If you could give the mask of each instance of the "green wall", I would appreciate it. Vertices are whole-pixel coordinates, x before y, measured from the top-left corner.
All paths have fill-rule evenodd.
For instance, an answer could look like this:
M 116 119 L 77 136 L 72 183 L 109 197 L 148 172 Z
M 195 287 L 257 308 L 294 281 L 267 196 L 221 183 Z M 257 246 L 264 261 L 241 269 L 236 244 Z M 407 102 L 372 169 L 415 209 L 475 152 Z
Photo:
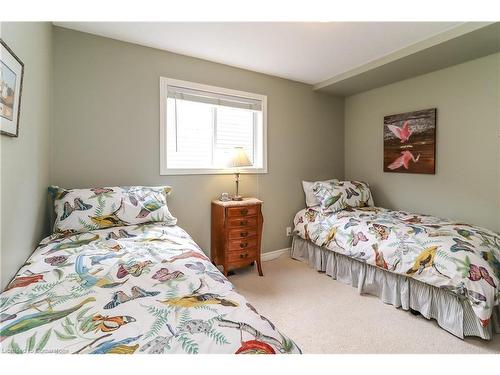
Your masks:
M 345 178 L 366 180 L 372 185 L 376 204 L 384 207 L 402 209 L 465 221 L 495 230 L 500 232 L 500 112 L 500 74 L 500 53 L 489 56 L 348 97 L 345 104 Z M 383 173 L 383 116 L 432 107 L 437 107 L 437 132 L 436 175 L 427 175 L 390 173 Z
M 1 198 L 0 202 L 1 216 L 1 251 L 0 256 L 1 268 L 1 285 L 3 289 L 46 233 L 46 209 L 47 205 L 46 190 L 49 183 L 51 91 L 52 53 L 52 27 L 50 23 L 10 23 L 2 22 L 1 27 L 1 37 L 25 65 L 22 93 L 19 138 L 14 138 L 3 135 L 0 136 L 1 159 Z
M 164 51 L 55 27 L 54 32 L 54 116 L 52 150 L 52 182 L 65 187 L 87 187 L 103 185 L 172 185 L 174 189 L 169 201 L 169 206 L 183 228 L 208 252 L 210 241 L 210 202 L 222 192 L 234 192 L 234 175 L 159 176 L 159 78 L 162 76 L 268 95 L 268 174 L 243 175 L 240 187 L 243 195 L 260 197 L 263 201 L 264 221 L 263 252 L 290 247 L 290 239 L 285 234 L 285 227 L 292 225 L 294 214 L 304 206 L 301 179 L 320 179 L 343 175 L 343 99 L 313 92 L 312 86 Z

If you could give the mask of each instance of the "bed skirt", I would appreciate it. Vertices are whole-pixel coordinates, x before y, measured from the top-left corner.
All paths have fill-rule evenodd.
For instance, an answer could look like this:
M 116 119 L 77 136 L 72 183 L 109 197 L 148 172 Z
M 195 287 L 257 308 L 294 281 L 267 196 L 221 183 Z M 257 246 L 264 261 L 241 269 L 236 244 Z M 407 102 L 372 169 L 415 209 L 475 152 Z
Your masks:
M 427 319 L 435 319 L 439 326 L 456 336 L 462 339 L 466 336 L 477 336 L 487 340 L 491 340 L 493 333 L 500 333 L 500 315 L 499 306 L 495 307 L 491 320 L 487 327 L 483 327 L 473 311 L 469 303 L 449 291 L 429 285 L 408 277 L 390 272 L 316 245 L 295 235 L 292 242 L 291 257 L 305 262 L 318 271 L 325 272 L 328 276 L 357 288 L 359 293 L 377 296 L 384 302 L 405 310 L 414 309 Z

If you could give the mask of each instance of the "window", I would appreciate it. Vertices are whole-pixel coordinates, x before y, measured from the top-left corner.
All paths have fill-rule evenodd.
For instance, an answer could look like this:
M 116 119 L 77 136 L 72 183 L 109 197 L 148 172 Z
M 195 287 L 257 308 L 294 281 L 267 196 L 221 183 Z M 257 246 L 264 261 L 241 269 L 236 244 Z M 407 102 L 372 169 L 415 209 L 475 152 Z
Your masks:
M 242 173 L 267 173 L 266 118 L 267 96 L 171 79 L 161 77 L 160 82 L 160 119 L 161 125 L 160 140 L 160 175 L 187 174 L 202 174 L 233 173 L 226 166 L 230 155 L 235 147 L 243 147 L 252 163 L 252 166 L 241 168 Z

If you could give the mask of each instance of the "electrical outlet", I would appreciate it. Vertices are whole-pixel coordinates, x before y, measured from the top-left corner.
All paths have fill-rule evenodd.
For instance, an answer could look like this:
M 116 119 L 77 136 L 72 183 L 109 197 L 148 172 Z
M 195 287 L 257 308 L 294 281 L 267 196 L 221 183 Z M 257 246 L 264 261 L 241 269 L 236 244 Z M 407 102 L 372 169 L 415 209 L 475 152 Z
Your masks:
M 292 236 L 292 228 L 290 227 L 286 227 L 286 236 L 288 237 Z

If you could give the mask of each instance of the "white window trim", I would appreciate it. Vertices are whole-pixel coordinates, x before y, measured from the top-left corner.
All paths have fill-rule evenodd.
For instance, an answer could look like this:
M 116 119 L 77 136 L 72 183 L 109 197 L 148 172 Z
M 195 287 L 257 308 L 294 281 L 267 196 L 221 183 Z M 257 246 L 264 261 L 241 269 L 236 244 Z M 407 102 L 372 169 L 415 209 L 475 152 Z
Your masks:
M 207 91 L 253 99 L 261 100 L 262 104 L 263 138 L 263 164 L 262 168 L 247 167 L 239 168 L 239 172 L 243 174 L 262 174 L 268 172 L 267 165 L 267 96 L 253 93 L 207 85 L 193 82 L 174 79 L 164 77 L 160 77 L 160 175 L 184 175 L 207 174 L 234 174 L 234 168 L 220 169 L 169 168 L 167 168 L 166 160 L 167 150 L 167 108 L 166 104 L 167 100 L 167 90 L 168 86 L 178 86 L 198 90 Z

